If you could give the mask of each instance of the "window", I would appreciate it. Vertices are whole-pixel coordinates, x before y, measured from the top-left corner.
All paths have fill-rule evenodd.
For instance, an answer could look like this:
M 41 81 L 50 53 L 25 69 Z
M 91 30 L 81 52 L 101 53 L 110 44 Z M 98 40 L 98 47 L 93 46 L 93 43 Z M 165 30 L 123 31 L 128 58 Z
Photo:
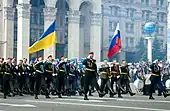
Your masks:
M 131 37 L 130 40 L 130 47 L 134 47 L 134 38 Z
M 31 12 L 31 24 L 37 24 L 38 22 L 38 14 L 35 12 Z
M 118 15 L 120 8 L 116 6 L 112 6 L 111 9 L 111 15 L 114 16 L 120 16 Z
M 109 30 L 111 31 L 115 31 L 117 23 L 115 22 L 110 21 L 109 24 Z
M 44 23 L 44 16 L 43 12 L 40 12 L 40 25 L 43 25 Z
M 126 29 L 126 32 L 129 33 L 134 33 L 134 24 L 132 23 L 126 23 L 126 27 L 125 25 Z
M 165 22 L 166 18 L 165 20 L 166 16 L 166 14 L 161 12 L 159 12 L 158 14 L 157 12 L 157 17 L 158 21 Z
M 141 28 L 142 28 L 142 34 L 144 34 L 145 33 L 144 28 L 145 24 L 143 24 Z
M 142 4 L 149 5 L 149 0 L 141 0 L 141 2 Z
M 152 13 L 151 11 L 145 10 L 143 11 L 142 12 L 142 18 L 145 20 L 149 20 Z
M 126 45 L 124 46 L 129 47 L 129 39 L 130 38 L 126 37 Z
M 133 9 L 127 9 L 127 17 L 133 18 L 134 16 L 134 14 L 135 10 Z
M 164 35 L 164 27 L 162 26 L 158 26 L 156 30 L 156 33 L 159 35 Z
M 157 6 L 162 7 L 164 3 L 164 0 L 157 0 L 156 2 Z
M 38 40 L 39 36 L 38 30 L 36 29 L 31 29 L 30 32 L 30 36 L 31 40 L 30 38 L 30 43 L 32 44 Z

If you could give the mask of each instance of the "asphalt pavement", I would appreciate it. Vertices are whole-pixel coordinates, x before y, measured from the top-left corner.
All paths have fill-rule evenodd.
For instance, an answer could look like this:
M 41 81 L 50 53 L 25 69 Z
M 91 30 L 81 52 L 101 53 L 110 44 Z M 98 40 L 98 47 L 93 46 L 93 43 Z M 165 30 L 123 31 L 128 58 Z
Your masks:
M 136 95 L 132 97 L 128 95 L 123 95 L 123 98 L 117 98 L 116 94 L 114 98 L 110 98 L 106 95 L 105 97 L 101 98 L 98 97 L 97 94 L 93 94 L 95 95 L 88 98 L 91 100 L 87 101 L 83 100 L 83 96 L 76 96 L 68 97 L 64 96 L 64 97 L 60 99 L 55 96 L 51 96 L 51 99 L 45 99 L 44 95 L 39 96 L 39 100 L 35 100 L 33 96 L 25 95 L 22 97 L 18 96 L 14 97 L 8 97 L 7 99 L 3 99 L 1 95 L 0 97 L 0 111 L 170 111 L 170 97 L 165 98 L 162 96 L 156 96 L 155 94 L 155 100 L 150 100 L 149 101 L 148 96 L 144 96 L 140 94 Z

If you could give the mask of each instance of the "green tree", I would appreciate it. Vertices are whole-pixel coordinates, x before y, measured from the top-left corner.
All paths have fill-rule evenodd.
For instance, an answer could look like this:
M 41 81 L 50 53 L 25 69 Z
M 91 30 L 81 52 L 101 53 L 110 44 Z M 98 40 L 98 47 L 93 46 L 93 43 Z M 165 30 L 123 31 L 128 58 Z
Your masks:
M 157 38 L 156 37 L 153 41 L 152 48 L 152 55 L 154 61 L 156 59 L 163 60 L 166 58 L 166 48 L 163 48 L 163 43 Z
M 137 50 L 135 55 L 136 55 L 135 59 L 136 57 L 136 61 L 146 61 L 147 59 L 147 48 L 145 42 L 144 44 L 144 40 L 142 37 L 139 41 L 137 46 L 136 47 Z

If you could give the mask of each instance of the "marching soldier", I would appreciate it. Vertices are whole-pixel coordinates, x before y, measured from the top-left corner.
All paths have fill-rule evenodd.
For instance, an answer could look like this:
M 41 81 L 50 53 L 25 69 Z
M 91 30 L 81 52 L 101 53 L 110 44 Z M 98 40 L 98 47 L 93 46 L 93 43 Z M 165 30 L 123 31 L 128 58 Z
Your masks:
M 45 87 L 46 93 L 45 94 L 47 98 L 51 98 L 49 97 L 50 89 L 50 85 L 52 81 L 53 67 L 52 61 L 53 63 L 52 59 L 53 61 L 51 54 L 49 57 L 48 55 L 48 59 L 47 59 L 44 64 L 45 72 Z
M 57 85 L 59 93 L 58 91 L 59 95 L 57 96 L 60 98 L 62 98 L 61 93 L 62 95 L 62 88 L 64 87 L 64 83 L 65 77 L 67 73 L 66 64 L 68 63 L 64 61 L 64 57 L 62 56 L 61 55 L 61 60 L 59 64 L 58 65 L 59 71 L 57 77 L 57 81 L 58 81 Z
M 136 94 L 134 93 L 133 93 L 130 87 L 129 73 L 128 65 L 127 64 L 125 60 L 122 61 L 122 66 L 120 68 L 121 71 L 119 81 L 120 83 L 118 84 L 122 85 L 120 87 L 121 89 L 123 84 L 124 85 L 126 86 L 127 92 L 132 96 Z M 120 89 L 119 90 L 120 92 Z
M 118 85 L 118 81 L 117 76 L 120 75 L 120 71 L 119 66 L 120 65 L 116 64 L 116 60 L 115 59 L 112 63 L 111 70 L 111 76 L 112 74 L 111 81 L 111 86 L 112 90 L 114 90 L 113 87 L 114 83 L 116 87 L 116 89 L 117 91 L 119 86 Z M 121 97 L 121 93 L 119 89 L 118 94 L 118 96 Z M 112 93 L 111 95 L 110 93 L 110 97 L 113 97 Z
M 3 78 L 4 70 L 3 66 L 4 62 L 4 59 L 0 57 L 0 86 L 1 86 L 0 90 L 2 91 L 3 87 Z
M 104 60 L 104 63 L 102 64 L 100 69 L 99 70 L 101 73 L 100 77 L 101 79 L 101 89 L 100 87 L 102 93 L 103 91 L 103 89 L 107 87 L 109 90 L 113 98 L 114 93 L 115 94 L 112 89 L 111 87 L 110 78 L 111 76 L 109 64 L 108 65 L 107 60 Z
M 19 95 L 22 96 L 23 96 L 23 91 L 25 80 L 25 74 L 24 76 L 26 69 L 26 68 L 23 63 L 23 60 L 19 60 L 19 62 L 17 68 L 18 72 L 18 76 L 19 90 Z
M 150 80 L 151 82 L 149 95 L 149 99 L 154 99 L 152 95 L 152 94 L 155 90 L 156 85 L 158 85 L 159 90 L 161 93 L 162 91 L 165 98 L 170 95 L 166 89 L 165 86 L 162 85 L 161 80 L 161 67 L 157 64 L 159 64 L 159 61 L 157 60 L 155 60 L 151 66 L 150 66 L 152 74 L 151 75 Z
M 16 59 L 14 58 L 13 57 L 12 62 L 11 66 L 12 64 L 12 69 L 13 81 L 12 82 L 14 87 L 14 91 L 17 92 L 19 90 L 18 87 L 18 78 L 17 71 L 16 67 L 17 67 Z
M 43 81 L 45 71 L 44 66 L 43 60 L 41 56 L 40 55 L 37 59 L 37 60 L 34 66 L 35 70 L 35 82 L 34 87 L 35 99 L 38 99 L 38 94 L 39 94 L 42 83 L 42 79 Z M 49 98 L 47 95 L 46 98 Z
M 7 94 L 8 96 L 8 91 L 11 91 L 13 95 L 14 96 L 15 96 L 12 82 L 12 71 L 11 58 L 9 58 L 8 57 L 7 62 L 6 61 L 3 65 L 4 72 L 3 79 L 3 85 L 4 99 L 6 99 Z
M 30 62 L 29 66 L 29 70 L 30 84 L 30 93 L 33 97 L 34 93 L 33 94 L 34 91 L 34 85 L 35 81 L 34 74 L 35 73 L 34 66 L 33 62 Z
M 84 95 L 85 93 L 84 98 L 84 100 L 89 100 L 87 96 L 88 90 L 89 92 L 89 87 L 90 85 L 95 86 L 96 89 L 99 94 L 100 97 L 102 97 L 106 94 L 100 92 L 98 82 L 97 84 L 96 76 L 97 70 L 97 66 L 94 59 L 93 60 L 94 53 L 92 52 L 90 52 L 88 58 L 83 61 L 83 65 L 85 65 L 86 69 L 84 70 L 86 70 L 85 74 L 84 85 Z
M 30 79 L 29 72 L 30 68 L 29 70 L 29 65 L 27 64 L 27 60 L 25 57 L 23 60 L 23 65 L 24 71 L 23 76 L 24 74 L 24 82 L 25 80 L 24 84 L 25 88 L 24 86 L 25 90 L 24 91 L 29 94 L 31 92 L 30 89 Z

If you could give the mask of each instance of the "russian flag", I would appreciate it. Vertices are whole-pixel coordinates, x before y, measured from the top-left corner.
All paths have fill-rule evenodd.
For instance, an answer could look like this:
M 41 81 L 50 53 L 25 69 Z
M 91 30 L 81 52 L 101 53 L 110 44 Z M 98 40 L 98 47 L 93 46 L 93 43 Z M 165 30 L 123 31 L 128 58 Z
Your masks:
M 118 52 L 121 48 L 121 40 L 120 35 L 119 24 L 118 22 L 116 29 L 112 38 L 110 42 L 109 51 L 108 49 L 107 57 L 109 58 Z

